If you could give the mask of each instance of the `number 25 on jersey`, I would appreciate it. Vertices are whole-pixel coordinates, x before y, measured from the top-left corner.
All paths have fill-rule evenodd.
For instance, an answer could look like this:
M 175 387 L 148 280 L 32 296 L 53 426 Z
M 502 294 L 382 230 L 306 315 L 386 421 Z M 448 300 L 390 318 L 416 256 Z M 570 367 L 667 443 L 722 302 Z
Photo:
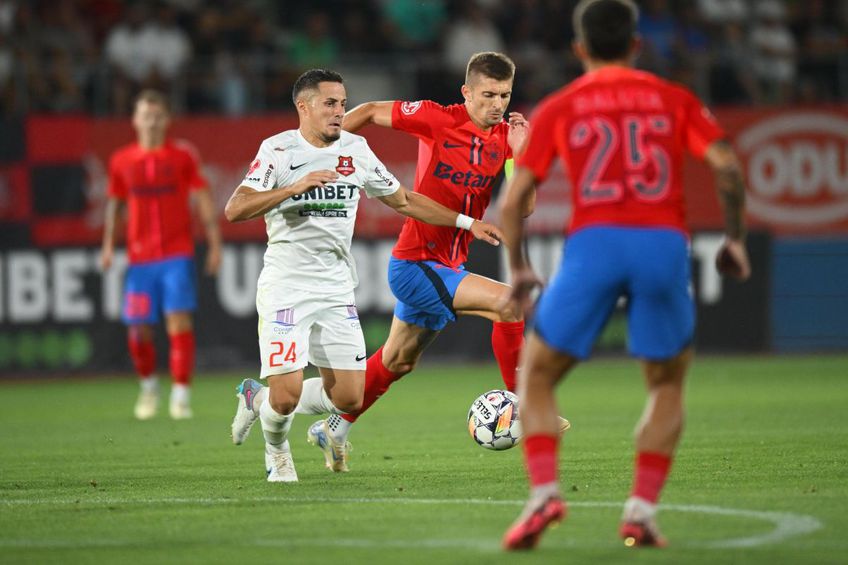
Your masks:
M 590 147 L 579 182 L 579 198 L 585 204 L 593 204 L 614 202 L 623 199 L 627 188 L 639 200 L 656 201 L 666 197 L 670 184 L 670 157 L 663 144 L 670 143 L 672 130 L 669 117 L 665 115 L 623 115 L 618 122 L 606 116 L 597 116 L 577 121 L 572 127 L 569 134 L 569 144 L 574 151 Z M 617 175 L 613 163 L 623 142 L 623 168 Z M 648 177 L 649 165 L 653 165 L 653 174 Z

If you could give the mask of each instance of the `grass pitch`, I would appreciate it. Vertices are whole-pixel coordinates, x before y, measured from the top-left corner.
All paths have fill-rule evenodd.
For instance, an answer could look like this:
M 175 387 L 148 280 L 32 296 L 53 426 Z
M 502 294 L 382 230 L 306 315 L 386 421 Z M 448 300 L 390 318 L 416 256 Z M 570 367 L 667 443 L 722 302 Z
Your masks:
M 242 374 L 199 375 L 194 392 L 195 420 L 172 423 L 165 412 L 151 422 L 135 422 L 131 416 L 137 388 L 132 378 L 64 381 L 0 383 L 0 563 L 481 563 L 612 563 L 617 562 L 702 563 L 846 563 L 848 542 L 848 356 L 697 358 L 688 390 L 688 426 L 664 496 L 660 522 L 672 545 L 664 550 L 626 550 L 616 536 L 617 520 L 631 481 L 632 429 L 642 410 L 643 392 L 636 364 L 627 360 L 597 360 L 580 367 L 559 390 L 560 407 L 573 424 L 561 451 L 561 482 L 571 510 L 564 525 L 549 532 L 536 552 L 517 555 L 499 551 L 500 537 L 519 511 L 527 492 L 520 449 L 491 453 L 475 445 L 466 433 L 465 417 L 472 399 L 500 382 L 495 366 L 425 366 L 399 383 L 354 427 L 350 474 L 335 475 L 324 469 L 320 451 L 306 444 L 304 431 L 314 418 L 298 416 L 290 435 L 300 483 L 271 485 L 264 480 L 261 431 L 257 425 L 245 445 L 235 448 L 228 439 L 236 386 Z

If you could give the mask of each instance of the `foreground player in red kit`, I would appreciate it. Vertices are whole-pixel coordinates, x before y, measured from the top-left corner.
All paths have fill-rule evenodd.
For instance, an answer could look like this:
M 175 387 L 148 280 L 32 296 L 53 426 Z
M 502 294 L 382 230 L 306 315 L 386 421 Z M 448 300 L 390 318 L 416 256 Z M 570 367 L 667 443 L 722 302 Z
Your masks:
M 324 450 L 328 466 L 335 471 L 347 471 L 346 440 L 351 424 L 383 394 L 392 383 L 413 370 L 424 350 L 447 324 L 460 315 L 478 315 L 493 321 L 492 345 L 506 389 L 514 390 L 516 369 L 523 342 L 524 323 L 521 311 L 509 303 L 509 286 L 464 270 L 470 239 L 462 226 L 451 228 L 428 225 L 408 217 L 392 253 L 389 268 L 389 286 L 398 300 L 388 340 L 367 362 L 364 398 L 360 412 L 333 416 L 315 423 L 309 430 L 309 440 Z M 354 133 L 369 123 L 410 133 L 420 140 L 414 191 L 475 219 L 482 218 L 491 198 L 494 182 L 507 160 L 522 152 L 529 126 L 521 114 L 513 112 L 503 121 L 512 91 L 515 66 L 503 53 L 485 52 L 472 55 L 467 67 L 466 80 L 461 90 L 465 103 L 445 106 L 429 101 L 406 102 L 402 101 L 372 102 L 360 105 L 345 115 L 343 128 Z M 297 412 L 309 414 L 323 413 L 321 379 L 306 379 Z M 243 410 L 233 423 L 233 442 L 241 444 L 255 417 L 255 410 Z M 245 398 L 264 394 L 256 381 L 245 379 L 239 393 Z M 526 216 L 533 209 L 530 202 L 521 212 Z M 569 423 L 562 419 L 563 431 Z
M 546 526 L 564 519 L 566 509 L 558 488 L 556 383 L 581 360 L 586 359 L 620 297 L 627 299 L 629 353 L 641 360 L 649 399 L 637 428 L 635 474 L 632 492 L 625 505 L 619 534 L 628 546 L 662 546 L 666 543 L 655 523 L 658 498 L 667 477 L 683 425 L 683 382 L 691 360 L 695 313 L 690 283 L 689 241 L 685 221 L 681 172 L 684 149 L 707 162 L 716 173 L 718 193 L 725 216 L 726 240 L 718 254 L 718 271 L 743 281 L 751 274 L 745 243 L 744 184 L 738 161 L 712 116 L 688 90 L 630 67 L 638 49 L 635 28 L 639 13 L 631 0 L 583 0 L 574 11 L 575 50 L 587 74 L 543 100 L 533 114 L 533 130 L 502 205 L 502 221 L 509 253 L 515 305 L 529 306 L 529 291 L 540 282 L 522 254 L 524 238 L 521 212 L 533 196 L 534 185 L 544 180 L 554 159 L 559 156 L 570 176 L 573 212 L 561 267 L 537 303 L 534 332 L 528 339 L 519 385 L 525 460 L 531 484 L 530 498 L 522 514 L 505 535 L 503 545 L 508 550 L 534 548 Z
M 197 303 L 193 257 L 194 249 L 191 228 L 190 196 L 195 200 L 206 233 L 208 248 L 205 269 L 210 274 L 217 272 L 221 254 L 221 239 L 213 202 L 194 151 L 183 144 L 166 138 L 170 117 L 168 101 L 160 92 L 148 90 L 141 93 L 136 102 L 132 121 L 138 141 L 116 151 L 110 160 L 108 194 L 101 257 L 101 267 L 108 270 L 113 262 L 116 224 L 120 214 L 127 208 L 127 248 L 129 263 L 125 282 L 122 318 L 128 326 L 128 342 L 131 359 L 140 378 L 141 391 L 134 410 L 136 418 L 146 420 L 156 415 L 159 400 L 158 379 L 154 376 L 156 356 L 153 343 L 153 327 L 163 311 L 170 345 L 170 369 L 173 381 L 170 400 L 170 416 L 176 420 L 192 417 L 189 389 L 194 364 L 195 350 L 192 315 Z

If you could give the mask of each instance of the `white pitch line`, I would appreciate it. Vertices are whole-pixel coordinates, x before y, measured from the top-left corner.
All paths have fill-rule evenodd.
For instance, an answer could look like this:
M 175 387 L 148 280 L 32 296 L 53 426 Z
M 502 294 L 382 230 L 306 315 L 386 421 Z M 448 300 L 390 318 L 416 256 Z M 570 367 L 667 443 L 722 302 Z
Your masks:
M 287 497 L 269 497 L 242 498 L 160 498 L 126 499 L 108 498 L 92 500 L 78 500 L 20 499 L 0 500 L 0 505 L 10 506 L 69 505 L 136 505 L 169 504 L 220 505 L 258 502 L 268 502 L 312 504 L 320 503 L 343 504 L 485 505 L 521 506 L 526 502 L 521 500 L 465 499 L 371 498 Z M 661 509 L 665 511 L 707 514 L 738 517 L 769 522 L 774 525 L 774 529 L 766 533 L 745 537 L 693 543 L 674 543 L 678 547 L 721 548 L 740 548 L 753 547 L 781 542 L 789 538 L 811 533 L 821 528 L 823 524 L 813 516 L 784 512 L 759 511 L 699 505 L 662 504 Z M 473 547 L 484 551 L 499 547 L 496 542 L 439 539 L 429 540 L 353 540 L 337 539 L 330 544 L 345 547 L 409 547 L 432 548 Z M 256 545 L 287 546 L 328 544 L 328 539 L 316 540 L 303 539 L 297 540 L 258 541 Z M 569 502 L 570 507 L 605 508 L 621 508 L 621 502 L 577 502 Z M 30 540 L 0 540 L 0 547 L 35 547 Z M 70 547 L 75 542 L 67 542 L 45 540 L 39 547 Z M 574 547 L 573 542 L 563 547 Z M 81 547 L 88 546 L 83 540 Z

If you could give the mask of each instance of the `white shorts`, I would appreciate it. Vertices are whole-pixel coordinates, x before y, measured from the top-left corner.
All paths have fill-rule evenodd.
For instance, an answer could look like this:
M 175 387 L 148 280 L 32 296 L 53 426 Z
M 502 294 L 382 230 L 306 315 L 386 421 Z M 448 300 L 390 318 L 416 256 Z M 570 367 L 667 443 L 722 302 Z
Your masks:
M 365 370 L 366 347 L 355 303 L 353 291 L 333 295 L 286 289 L 269 289 L 257 288 L 257 309 L 259 320 L 258 332 L 261 361 L 261 379 L 271 375 L 288 373 L 304 368 L 309 362 L 318 367 L 345 370 Z

